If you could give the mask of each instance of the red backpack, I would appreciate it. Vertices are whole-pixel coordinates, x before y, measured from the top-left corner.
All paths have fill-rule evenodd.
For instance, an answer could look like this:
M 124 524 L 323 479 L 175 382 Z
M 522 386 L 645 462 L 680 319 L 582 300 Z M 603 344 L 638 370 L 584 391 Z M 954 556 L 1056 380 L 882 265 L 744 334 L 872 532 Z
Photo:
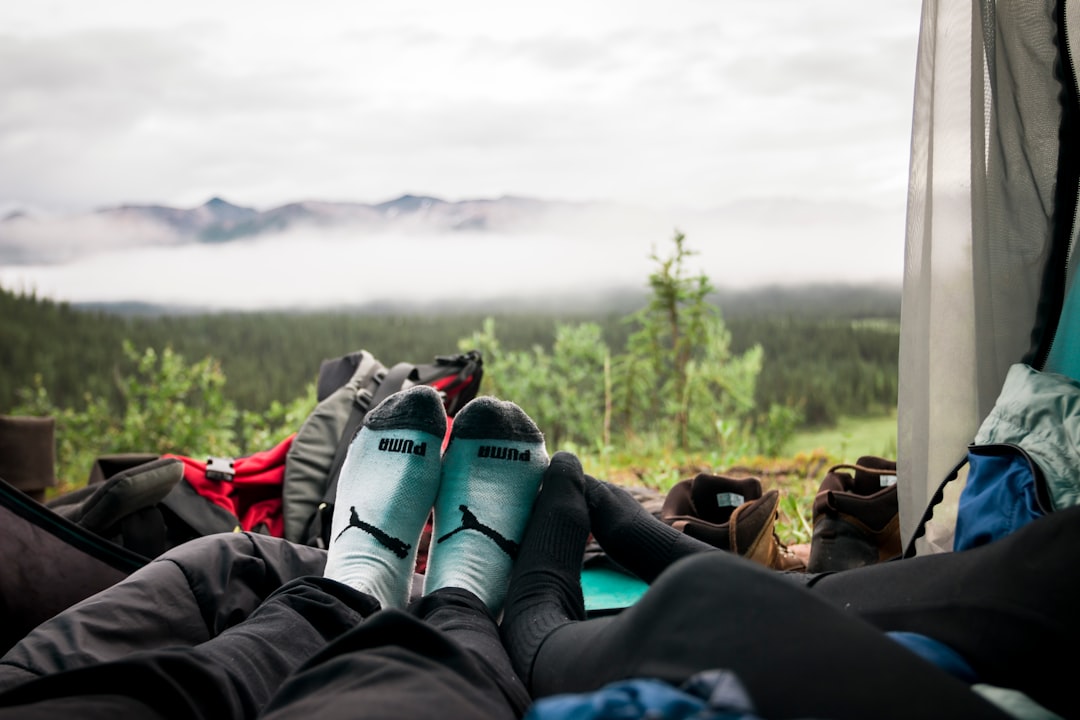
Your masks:
M 173 508 L 188 524 L 209 530 L 211 527 L 225 529 L 224 524 L 233 523 L 231 530 L 252 531 L 283 538 L 282 493 L 286 457 L 294 437 L 294 433 L 273 448 L 240 458 L 212 457 L 201 460 L 181 455 L 167 454 L 161 457 L 179 459 L 184 464 L 183 479 L 201 499 L 210 501 L 214 508 L 207 508 L 208 518 L 201 518 L 191 513 L 199 513 L 198 504 L 174 503 Z

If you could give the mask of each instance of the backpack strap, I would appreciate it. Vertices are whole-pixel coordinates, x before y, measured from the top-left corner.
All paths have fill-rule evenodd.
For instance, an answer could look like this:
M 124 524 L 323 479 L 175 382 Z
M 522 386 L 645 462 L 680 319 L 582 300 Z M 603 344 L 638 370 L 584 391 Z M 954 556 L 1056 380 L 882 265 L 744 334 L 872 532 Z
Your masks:
M 391 367 L 384 376 L 375 379 L 374 393 L 369 385 L 358 389 L 351 408 L 348 420 L 339 440 L 329 471 L 328 480 L 322 501 L 313 517 L 309 530 L 308 543 L 323 548 L 328 547 L 334 503 L 337 490 L 338 478 L 350 445 L 361 428 L 368 411 L 375 407 L 390 395 L 417 381 L 417 369 L 414 364 L 402 362 Z
M 368 411 L 381 403 L 385 398 L 403 388 L 410 376 L 415 375 L 415 365 L 408 363 L 398 363 L 392 367 L 378 383 L 373 393 L 368 387 L 363 387 L 358 390 L 346 425 L 339 442 L 329 472 L 329 480 L 323 501 L 332 502 L 335 496 L 337 480 L 349 446 L 360 429 Z
M 320 366 L 317 383 L 317 401 L 321 401 L 327 398 L 336 390 L 350 381 L 356 372 L 366 363 L 370 366 L 374 359 L 370 354 L 363 350 L 358 350 L 337 358 L 324 360 Z
M 916 556 L 916 541 L 925 535 L 926 526 L 933 516 L 933 509 L 943 501 L 945 488 L 947 484 L 957 479 L 959 472 L 968 462 L 968 457 L 965 453 L 964 458 L 956 464 L 938 486 L 922 515 L 903 554 L 904 560 Z

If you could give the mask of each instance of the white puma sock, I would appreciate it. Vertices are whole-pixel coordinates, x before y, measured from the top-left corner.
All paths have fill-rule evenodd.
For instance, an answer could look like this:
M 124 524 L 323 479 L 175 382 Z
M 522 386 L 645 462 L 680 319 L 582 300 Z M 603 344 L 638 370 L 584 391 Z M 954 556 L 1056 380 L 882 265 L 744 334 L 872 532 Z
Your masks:
M 441 447 L 448 424 L 440 394 L 430 386 L 418 385 L 391 395 L 366 415 L 363 426 L 351 443 L 339 477 L 324 575 L 375 597 L 383 607 L 403 608 L 408 603 L 420 536 L 433 505 L 439 487 Z
M 444 587 L 460 587 L 475 593 L 496 616 L 500 613 L 513 563 L 548 461 L 542 433 L 524 411 L 514 403 L 490 397 L 479 397 L 467 404 L 454 418 L 449 442 L 443 460 L 439 493 L 435 502 L 433 530 L 424 589 L 425 594 Z

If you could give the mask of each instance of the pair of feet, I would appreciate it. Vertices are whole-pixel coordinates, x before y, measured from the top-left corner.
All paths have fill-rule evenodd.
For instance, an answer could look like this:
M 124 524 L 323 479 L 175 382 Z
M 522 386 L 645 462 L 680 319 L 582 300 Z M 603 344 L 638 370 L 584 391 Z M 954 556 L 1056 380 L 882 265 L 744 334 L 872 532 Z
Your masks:
M 548 461 L 543 435 L 532 420 L 516 404 L 490 397 L 477 397 L 456 413 L 444 454 L 442 450 L 448 422 L 441 396 L 431 386 L 419 385 L 392 395 L 368 413 L 363 426 L 352 441 L 340 474 L 324 575 L 375 597 L 383 607 L 405 608 L 410 596 L 419 540 L 430 513 L 434 510 L 434 523 L 423 592 L 427 594 L 444 587 L 464 588 L 476 594 L 496 616 L 501 611 L 509 576 Z

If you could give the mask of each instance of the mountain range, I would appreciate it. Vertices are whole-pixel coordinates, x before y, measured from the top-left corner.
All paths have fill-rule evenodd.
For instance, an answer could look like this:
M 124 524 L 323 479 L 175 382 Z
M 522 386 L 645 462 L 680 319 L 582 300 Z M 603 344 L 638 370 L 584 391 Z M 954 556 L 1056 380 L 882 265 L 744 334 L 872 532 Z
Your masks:
M 512 197 L 456 201 L 451 202 L 434 197 L 405 194 L 392 200 L 375 204 L 352 202 L 307 201 L 291 203 L 263 210 L 236 205 L 216 196 L 199 207 L 186 209 L 163 206 L 127 205 L 101 210 L 99 214 L 124 221 L 130 218 L 151 220 L 170 227 L 183 236 L 196 237 L 203 242 L 218 242 L 270 232 L 283 231 L 307 224 L 321 227 L 359 224 L 372 226 L 408 222 L 440 230 L 478 230 L 499 229 L 500 222 L 509 219 L 520 219 L 522 215 L 542 211 L 547 205 L 541 201 Z
M 542 223 L 554 213 L 583 212 L 587 205 L 508 196 L 498 198 L 449 201 L 435 197 L 408 194 L 380 203 L 313 201 L 294 202 L 262 210 L 232 203 L 217 196 L 198 206 L 189 208 L 152 204 L 125 204 L 67 216 L 39 215 L 21 211 L 11 212 L 0 221 L 0 264 L 47 264 L 69 261 L 89 251 L 114 250 L 128 247 L 192 243 L 219 243 L 299 229 L 358 228 L 373 232 L 392 228 L 397 231 L 452 232 L 508 231 L 525 223 Z

